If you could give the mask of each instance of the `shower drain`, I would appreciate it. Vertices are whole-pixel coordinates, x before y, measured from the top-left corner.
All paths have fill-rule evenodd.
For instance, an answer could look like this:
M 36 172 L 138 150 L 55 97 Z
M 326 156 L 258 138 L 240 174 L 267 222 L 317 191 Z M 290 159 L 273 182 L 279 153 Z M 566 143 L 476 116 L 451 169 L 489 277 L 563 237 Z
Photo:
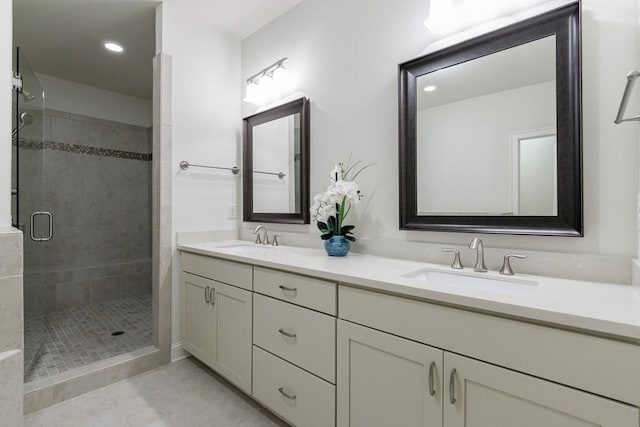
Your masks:
M 111 336 L 119 336 L 125 334 L 125 331 L 115 331 L 111 333 Z

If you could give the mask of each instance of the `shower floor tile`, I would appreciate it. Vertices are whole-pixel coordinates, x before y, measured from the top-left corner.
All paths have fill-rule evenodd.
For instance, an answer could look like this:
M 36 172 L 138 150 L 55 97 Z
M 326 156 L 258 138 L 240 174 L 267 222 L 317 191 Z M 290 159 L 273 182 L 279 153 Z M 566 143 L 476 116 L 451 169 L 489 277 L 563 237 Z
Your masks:
M 41 352 L 31 369 L 25 372 L 25 382 L 37 380 L 95 362 L 133 351 L 152 344 L 152 305 L 151 294 L 118 299 L 98 304 L 89 305 L 49 314 L 45 318 L 45 334 Z M 111 336 L 112 332 L 123 331 L 123 335 Z

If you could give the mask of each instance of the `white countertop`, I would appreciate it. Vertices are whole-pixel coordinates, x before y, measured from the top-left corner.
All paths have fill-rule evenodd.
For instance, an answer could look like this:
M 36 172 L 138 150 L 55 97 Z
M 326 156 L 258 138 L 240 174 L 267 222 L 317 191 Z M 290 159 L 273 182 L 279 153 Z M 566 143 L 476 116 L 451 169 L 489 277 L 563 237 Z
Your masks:
M 275 247 L 255 245 L 245 241 L 216 242 L 178 245 L 179 250 L 277 269 L 392 293 L 400 295 L 484 311 L 598 333 L 616 336 L 640 342 L 640 289 L 627 285 L 576 281 L 539 276 L 517 274 L 510 278 L 539 282 L 533 293 L 521 296 L 473 289 L 464 289 L 441 284 L 423 282 L 402 277 L 403 274 L 426 268 L 455 273 L 461 271 L 451 269 L 446 266 L 353 253 L 344 258 L 328 257 L 324 250 L 283 246 Z M 480 276 L 501 279 L 506 277 L 492 271 Z M 233 245 L 249 245 L 245 253 L 234 250 Z M 471 268 L 465 268 L 464 273 L 474 274 Z

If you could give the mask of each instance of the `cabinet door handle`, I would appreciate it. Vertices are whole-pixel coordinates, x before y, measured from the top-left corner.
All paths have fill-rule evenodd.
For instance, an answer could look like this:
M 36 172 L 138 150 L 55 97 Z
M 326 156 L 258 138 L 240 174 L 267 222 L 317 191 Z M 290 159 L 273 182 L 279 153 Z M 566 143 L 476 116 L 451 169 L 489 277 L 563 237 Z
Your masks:
M 449 399 L 451 404 L 455 404 L 456 403 L 455 390 L 455 379 L 457 372 L 455 368 L 451 371 L 449 383 Z
M 298 336 L 294 333 L 288 332 L 282 328 L 278 330 L 279 333 L 289 338 L 296 339 L 297 337 Z
M 210 287 L 207 286 L 205 289 L 205 301 L 208 305 L 210 302 L 210 296 L 209 291 Z
M 428 381 L 429 388 L 429 392 L 430 396 L 435 396 L 436 392 L 434 385 L 434 372 L 436 367 L 436 363 L 432 361 L 429 368 Z
M 215 288 L 211 288 L 209 292 L 209 300 L 211 305 L 215 305 Z
M 297 288 L 289 287 L 288 287 L 284 285 L 279 285 L 279 288 L 283 291 L 297 293 Z
M 296 400 L 297 396 L 295 394 L 291 394 L 287 393 L 284 389 L 284 387 L 280 387 L 278 390 L 282 395 L 288 399 L 292 400 Z

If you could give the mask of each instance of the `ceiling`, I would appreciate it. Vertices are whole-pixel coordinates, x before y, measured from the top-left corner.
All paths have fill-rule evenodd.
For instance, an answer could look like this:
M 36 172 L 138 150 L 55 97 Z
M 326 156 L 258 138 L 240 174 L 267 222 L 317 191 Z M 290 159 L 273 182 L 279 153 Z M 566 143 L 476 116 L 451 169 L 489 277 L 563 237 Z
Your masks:
M 191 3 L 197 3 L 202 10 L 206 20 L 212 24 L 215 28 L 233 35 L 241 39 L 245 38 L 301 2 L 303 0 L 167 0 L 170 1 L 177 1 Z
M 20 46 L 34 71 L 67 80 L 140 98 L 152 99 L 152 59 L 155 54 L 155 10 L 160 1 L 138 0 L 13 0 L 14 24 L 14 44 Z M 297 4 L 302 0 L 165 0 L 179 2 L 180 7 L 187 7 L 206 23 L 215 28 L 239 38 L 243 38 L 254 32 Z M 115 41 L 125 46 L 126 51 L 119 55 L 111 53 L 101 47 L 106 40 Z
M 555 80 L 556 60 L 556 41 L 555 36 L 549 36 L 544 38 L 453 66 L 417 77 L 417 106 L 419 110 L 467 99 L 550 81 Z M 436 85 L 437 90 L 433 92 L 424 92 L 424 86 Z

